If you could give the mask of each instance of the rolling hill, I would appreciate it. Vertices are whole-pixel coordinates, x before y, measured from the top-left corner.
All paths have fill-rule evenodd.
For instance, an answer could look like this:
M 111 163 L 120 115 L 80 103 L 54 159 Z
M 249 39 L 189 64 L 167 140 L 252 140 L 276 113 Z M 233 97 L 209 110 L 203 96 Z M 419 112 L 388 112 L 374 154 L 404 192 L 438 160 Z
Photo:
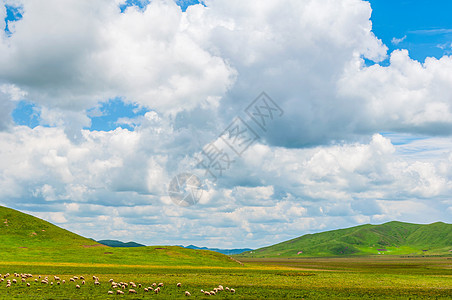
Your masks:
M 274 245 L 242 253 L 236 257 L 300 257 L 323 256 L 366 255 L 435 255 L 452 253 L 452 224 L 448 224 L 440 222 L 426 225 L 414 224 L 394 221 L 379 225 L 372 225 L 368 224 L 344 229 L 335 230 L 313 234 L 309 234 Z
M 89 264 L 171 266 L 241 266 L 238 262 L 222 254 L 210 251 L 187 249 L 175 246 L 134 247 L 130 248 L 120 247 L 109 247 L 61 228 L 36 217 L 8 208 L 0 206 L 0 263 L 11 262 L 82 263 Z

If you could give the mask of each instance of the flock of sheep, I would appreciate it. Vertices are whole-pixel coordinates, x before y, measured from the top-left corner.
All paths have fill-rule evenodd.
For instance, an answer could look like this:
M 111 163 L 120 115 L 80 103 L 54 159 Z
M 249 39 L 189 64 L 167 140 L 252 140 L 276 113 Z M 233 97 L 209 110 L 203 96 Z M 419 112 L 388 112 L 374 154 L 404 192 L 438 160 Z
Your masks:
M 115 282 L 112 278 L 109 281 L 111 288 L 117 292 L 110 290 L 106 294 L 111 295 L 115 294 L 122 295 L 127 292 L 130 294 L 138 294 L 137 290 L 143 288 L 143 292 L 151 292 L 158 294 L 164 286 L 164 283 L 154 283 L 146 288 L 141 284 L 137 284 L 133 282 Z M 26 279 L 33 278 L 36 283 L 47 284 L 53 285 L 55 281 L 56 285 L 66 284 L 66 280 L 62 280 L 57 276 L 53 276 L 53 281 L 49 281 L 48 276 L 43 277 L 40 275 L 36 278 L 31 274 L 22 274 L 14 273 L 12 280 L 6 278 L 12 276 L 8 273 L 4 274 L 5 275 L 0 274 L 0 282 L 4 282 L 6 279 L 7 287 L 11 287 L 12 284 L 17 284 L 18 280 L 15 278 L 20 278 L 21 282 L 26 284 L 29 288 L 31 285 L 29 281 L 28 283 Z M 205 291 L 201 289 L 200 292 L 206 296 L 215 295 L 223 291 L 231 293 L 235 293 L 235 289 L 219 285 L 219 286 L 210 291 Z M 86 282 L 84 276 L 73 276 L 68 281 L 76 283 L 75 288 L 80 289 L 81 285 L 85 285 Z M 99 277 L 93 276 L 94 285 L 100 285 Z M 191 296 L 190 291 L 185 291 L 185 296 Z M 177 288 L 181 288 L 182 284 L 180 283 L 176 283 Z

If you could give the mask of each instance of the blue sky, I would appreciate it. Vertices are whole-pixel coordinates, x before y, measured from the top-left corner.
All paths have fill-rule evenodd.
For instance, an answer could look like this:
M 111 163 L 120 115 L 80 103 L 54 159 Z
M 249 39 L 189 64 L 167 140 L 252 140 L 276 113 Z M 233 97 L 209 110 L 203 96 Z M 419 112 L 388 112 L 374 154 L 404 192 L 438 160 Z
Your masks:
M 318 0 L 254 1 L 250 0 L 210 1 L 97 1 L 86 5 L 76 0 L 70 0 L 59 6 L 51 1 L 30 2 L 18 0 L 3 2 L 0 18 L 4 29 L 0 41 L 0 204 L 25 211 L 88 237 L 107 239 L 133 240 L 145 244 L 190 244 L 228 248 L 264 246 L 307 233 L 368 223 L 376 224 L 394 220 L 423 223 L 439 221 L 452 223 L 452 60 L 451 56 L 452 22 L 448 15 L 452 4 L 447 1 L 402 1 Z M 203 192 L 198 204 L 187 207 L 175 205 L 167 192 L 174 175 L 188 172 L 201 177 Z M 268 117 L 265 129 L 258 126 L 245 109 L 264 91 L 283 113 Z M 237 153 L 222 133 L 238 122 L 238 116 L 258 135 L 255 142 Z M 214 145 L 224 162 L 228 154 L 233 160 L 214 181 L 198 163 Z
M 372 13 L 373 31 L 388 47 L 390 51 L 397 49 L 408 49 L 412 58 L 423 62 L 425 58 L 431 56 L 439 58 L 445 55 L 450 55 L 452 50 L 451 42 L 452 38 L 452 21 L 449 13 L 452 9 L 452 2 L 444 0 L 425 1 L 419 0 L 404 1 L 375 0 L 370 2 L 373 10 Z M 403 40 L 397 43 L 393 41 L 394 38 Z

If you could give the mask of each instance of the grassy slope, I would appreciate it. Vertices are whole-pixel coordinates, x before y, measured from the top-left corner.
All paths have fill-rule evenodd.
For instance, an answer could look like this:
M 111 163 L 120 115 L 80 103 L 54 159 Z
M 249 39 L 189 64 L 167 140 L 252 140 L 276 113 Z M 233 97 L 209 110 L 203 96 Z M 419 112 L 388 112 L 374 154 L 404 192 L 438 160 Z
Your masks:
M 439 222 L 427 225 L 422 225 L 392 221 L 381 225 L 372 225 L 368 224 L 345 229 L 336 230 L 314 234 L 309 234 L 284 242 L 271 246 L 258 249 L 253 251 L 243 253 L 239 256 L 252 257 L 296 257 L 319 256 L 353 255 L 379 254 L 377 249 L 387 249 L 379 253 L 400 255 L 411 254 L 420 254 L 425 253 L 421 250 L 427 250 L 425 254 L 447 254 L 452 247 L 452 224 L 447 224 Z M 304 252 L 301 254 L 296 254 L 300 251 Z
M 237 262 L 224 255 L 210 251 L 194 250 L 171 246 L 138 247 L 134 248 L 114 248 L 106 246 L 63 229 L 43 220 L 15 210 L 0 206 L 0 244 L 1 262 L 56 262 L 79 263 L 93 263 L 127 265 L 165 265 L 170 266 L 177 265 L 200 266 L 240 266 Z

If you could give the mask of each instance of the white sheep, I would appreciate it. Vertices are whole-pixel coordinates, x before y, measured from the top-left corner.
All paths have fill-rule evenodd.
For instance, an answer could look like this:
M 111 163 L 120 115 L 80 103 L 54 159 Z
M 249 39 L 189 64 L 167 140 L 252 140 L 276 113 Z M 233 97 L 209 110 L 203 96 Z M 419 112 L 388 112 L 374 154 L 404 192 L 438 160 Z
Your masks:
M 129 289 L 129 294 L 137 294 L 136 290 L 132 289 Z
M 158 285 L 159 287 L 163 287 L 164 284 L 163 283 L 159 283 Z
M 78 285 L 74 286 L 78 289 L 80 289 L 80 285 L 76 284 Z
M 235 289 L 231 288 L 230 291 L 231 293 L 235 293 Z
M 123 291 L 119 290 L 117 290 L 117 295 L 122 295 L 125 293 Z
M 191 294 L 187 291 L 185 291 L 185 296 L 191 296 Z
M 30 287 L 30 283 L 25 284 L 28 286 L 26 287 Z
M 177 287 L 181 287 L 181 283 L 177 283 L 176 287 L 177 285 Z
M 107 294 L 111 295 L 115 293 L 113 291 L 109 291 L 108 290 Z

